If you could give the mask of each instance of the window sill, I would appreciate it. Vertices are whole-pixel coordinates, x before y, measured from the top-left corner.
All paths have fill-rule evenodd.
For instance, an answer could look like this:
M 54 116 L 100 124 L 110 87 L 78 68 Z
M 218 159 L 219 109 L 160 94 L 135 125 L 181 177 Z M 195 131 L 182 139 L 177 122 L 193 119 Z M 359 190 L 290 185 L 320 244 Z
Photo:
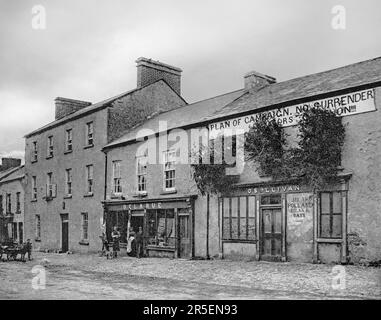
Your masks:
M 95 195 L 92 193 L 87 193 L 89 194 L 85 194 L 84 197 L 92 197 Z
M 162 190 L 160 193 L 160 195 L 172 194 L 176 194 L 177 192 L 177 190 Z
M 317 241 L 319 243 L 342 243 L 343 241 L 343 239 L 339 238 L 317 238 L 316 242 Z
M 36 242 L 41 242 L 41 239 L 37 237 L 35 239 Z
M 51 155 L 53 156 L 47 156 L 46 159 L 47 160 L 51 159 L 55 156 Z
M 32 199 L 31 202 L 37 202 L 37 199 Z
M 38 160 L 31 160 L 32 165 L 33 164 L 38 162 Z
M 84 149 L 87 149 L 95 147 L 94 146 L 94 144 L 90 144 L 92 145 L 88 145 L 84 146 Z
M 137 192 L 131 197 L 138 198 L 142 198 L 147 197 L 148 193 L 146 192 Z
M 258 240 L 254 240 L 238 239 L 222 239 L 222 242 L 225 243 L 245 243 L 254 244 L 258 242 Z
M 85 240 L 83 240 L 79 241 L 80 246 L 81 245 L 85 245 L 88 246 L 89 245 L 89 241 Z
M 72 199 L 72 195 L 66 195 L 62 198 L 65 199 Z
M 63 153 L 66 155 L 66 154 L 70 154 L 73 153 L 73 150 L 67 150 Z

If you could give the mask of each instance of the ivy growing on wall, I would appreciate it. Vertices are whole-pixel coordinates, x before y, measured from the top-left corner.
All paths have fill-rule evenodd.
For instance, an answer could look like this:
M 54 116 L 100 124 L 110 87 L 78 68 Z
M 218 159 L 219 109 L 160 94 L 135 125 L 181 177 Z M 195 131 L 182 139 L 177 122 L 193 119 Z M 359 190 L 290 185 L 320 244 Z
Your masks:
M 259 173 L 267 176 L 271 176 L 274 180 L 280 180 L 292 178 L 297 178 L 303 183 L 310 186 L 314 189 L 319 189 L 336 178 L 341 161 L 341 156 L 345 135 L 345 128 L 340 118 L 334 112 L 317 108 L 306 111 L 301 118 L 297 126 L 298 132 L 298 146 L 292 148 L 287 145 L 287 136 L 281 126 L 273 119 L 262 118 L 253 125 L 249 132 L 245 134 L 245 150 L 246 160 L 252 160 L 257 164 Z
M 233 175 L 227 175 L 226 170 L 229 165 L 224 162 L 220 163 L 215 163 L 221 161 L 214 161 L 214 159 L 222 159 L 222 152 L 213 148 L 212 146 L 202 146 L 198 152 L 192 154 L 193 159 L 199 158 L 191 164 L 192 170 L 193 178 L 199 191 L 202 195 L 223 193 L 229 190 L 233 184 L 238 182 L 238 177 Z M 206 162 L 205 159 L 209 159 Z

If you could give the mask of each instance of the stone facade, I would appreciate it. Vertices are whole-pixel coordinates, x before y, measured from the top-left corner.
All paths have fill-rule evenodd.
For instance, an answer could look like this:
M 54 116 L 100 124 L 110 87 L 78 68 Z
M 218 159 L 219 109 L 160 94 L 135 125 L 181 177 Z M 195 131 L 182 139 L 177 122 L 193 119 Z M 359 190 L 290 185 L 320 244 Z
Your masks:
M 100 103 L 85 107 L 86 103 L 81 104 L 81 108 L 75 112 L 68 114 L 49 125 L 35 131 L 26 136 L 25 157 L 25 167 L 27 174 L 27 181 L 25 201 L 26 217 L 25 217 L 27 236 L 34 240 L 34 248 L 42 250 L 54 250 L 86 252 L 92 252 L 100 250 L 102 244 L 100 239 L 103 214 L 101 202 L 104 198 L 105 174 L 105 157 L 101 150 L 110 140 L 115 139 L 128 129 L 135 125 L 145 117 L 187 104 L 162 79 L 143 87 L 139 88 Z M 87 192 L 87 166 L 92 166 L 92 193 Z M 52 177 L 51 185 L 54 190 L 47 198 L 47 181 L 49 172 Z M 71 170 L 71 194 L 67 195 L 67 170 Z M 53 156 L 48 156 L 48 138 L 52 136 Z M 92 144 L 88 144 L 88 123 L 92 123 Z M 71 130 L 71 149 L 67 149 L 67 130 Z M 33 176 L 36 180 L 37 196 L 33 197 Z M 86 233 L 83 229 L 87 229 L 87 238 L 82 238 Z M 38 218 L 40 222 L 40 229 L 37 230 Z M 35 146 L 37 146 L 37 158 L 35 158 Z

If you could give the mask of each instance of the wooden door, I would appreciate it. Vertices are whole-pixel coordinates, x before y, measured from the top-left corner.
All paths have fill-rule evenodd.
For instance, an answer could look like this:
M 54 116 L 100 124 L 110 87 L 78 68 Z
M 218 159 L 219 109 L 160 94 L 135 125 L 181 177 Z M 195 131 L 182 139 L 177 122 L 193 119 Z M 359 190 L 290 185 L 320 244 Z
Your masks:
M 61 217 L 62 221 L 62 246 L 61 251 L 63 252 L 67 252 L 69 249 L 69 238 L 68 240 L 69 234 L 69 222 L 67 216 L 63 216 Z
M 261 260 L 278 261 L 281 259 L 282 241 L 282 215 L 281 208 L 267 208 L 262 210 L 262 222 L 261 227 L 262 231 L 261 236 L 261 241 L 262 245 L 261 252 Z
M 190 220 L 189 215 L 179 215 L 178 218 L 178 254 L 179 258 L 189 258 L 191 255 L 191 247 L 190 226 Z

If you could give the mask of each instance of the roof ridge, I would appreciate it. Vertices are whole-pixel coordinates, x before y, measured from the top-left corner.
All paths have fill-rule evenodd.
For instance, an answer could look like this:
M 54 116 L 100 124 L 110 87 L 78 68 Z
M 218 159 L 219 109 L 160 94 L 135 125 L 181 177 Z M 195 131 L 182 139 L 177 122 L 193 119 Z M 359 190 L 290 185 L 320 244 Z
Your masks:
M 305 78 L 310 76 L 314 76 L 329 72 L 330 72 L 341 69 L 346 68 L 357 65 L 366 63 L 380 59 L 381 59 L 381 56 L 374 58 L 349 64 L 331 69 L 314 73 L 307 74 L 302 76 L 300 76 L 282 81 L 273 83 L 265 87 L 267 87 L 272 86 L 286 82 L 300 79 Z

